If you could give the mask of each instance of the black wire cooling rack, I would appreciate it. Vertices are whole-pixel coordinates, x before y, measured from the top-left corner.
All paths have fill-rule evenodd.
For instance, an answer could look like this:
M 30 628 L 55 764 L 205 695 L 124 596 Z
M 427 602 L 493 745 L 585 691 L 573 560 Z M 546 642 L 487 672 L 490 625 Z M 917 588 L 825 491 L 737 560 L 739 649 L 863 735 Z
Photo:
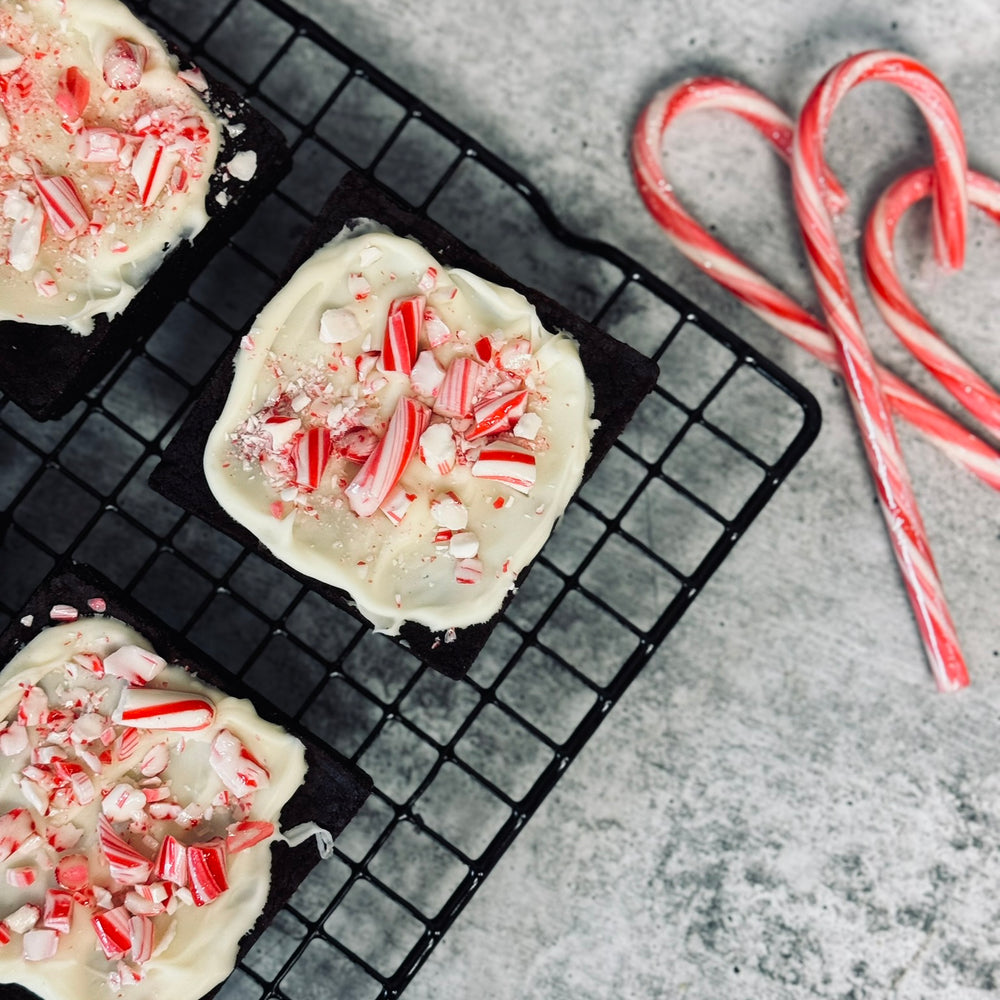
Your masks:
M 91 562 L 157 615 L 371 774 L 376 791 L 337 843 L 334 859 L 315 870 L 232 976 L 220 997 L 361 1000 L 398 996 L 532 814 L 816 436 L 820 414 L 812 397 L 779 369 L 620 251 L 564 230 L 535 189 L 496 157 L 281 0 L 148 0 L 135 4 L 141 15 L 217 76 L 229 80 L 285 131 L 295 155 L 293 172 L 204 273 L 162 327 L 134 346 L 110 375 L 63 419 L 42 425 L 0 400 L 0 624 L 5 624 L 54 564 Z M 319 596 L 148 490 L 147 475 L 218 357 L 256 311 L 281 265 L 330 189 L 349 167 L 367 174 L 525 281 L 658 360 L 662 376 L 626 432 L 573 504 L 466 679 L 449 680 L 323 601 Z

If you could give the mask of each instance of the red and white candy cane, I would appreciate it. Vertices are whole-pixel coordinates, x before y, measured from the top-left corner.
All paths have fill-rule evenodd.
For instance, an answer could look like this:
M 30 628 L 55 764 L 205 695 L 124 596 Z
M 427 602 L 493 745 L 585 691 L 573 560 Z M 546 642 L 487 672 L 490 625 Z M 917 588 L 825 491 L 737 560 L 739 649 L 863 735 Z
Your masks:
M 901 88 L 917 103 L 931 132 L 935 174 L 933 213 L 935 246 L 940 261 L 954 268 L 963 264 L 967 206 L 965 145 L 957 112 L 945 88 L 923 65 L 904 55 L 876 50 L 848 58 L 828 72 L 806 100 L 793 136 L 791 165 L 793 197 L 807 255 L 827 325 L 835 340 L 849 395 L 876 484 L 887 526 L 936 682 L 941 690 L 953 690 L 968 684 L 967 671 L 915 499 L 871 351 L 860 322 L 829 209 L 824 200 L 824 180 L 828 173 L 824 157 L 824 140 L 834 112 L 841 98 L 856 85 L 868 81 L 889 82 Z
M 677 247 L 693 263 L 738 298 L 759 317 L 832 369 L 839 371 L 835 342 L 823 323 L 746 264 L 713 237 L 684 209 L 665 175 L 661 162 L 663 138 L 668 126 L 684 113 L 700 110 L 719 110 L 734 114 L 750 122 L 784 159 L 789 160 L 794 123 L 776 104 L 749 87 L 729 79 L 705 76 L 685 80 L 658 93 L 641 114 L 633 134 L 632 165 L 638 188 L 648 209 Z M 877 366 L 878 376 L 893 412 L 921 432 L 944 453 L 996 489 L 1000 489 L 1000 453 L 888 369 Z M 846 205 L 846 196 L 830 172 L 826 173 L 824 191 L 828 206 L 835 211 Z
M 960 404 L 987 426 L 992 433 L 1000 435 L 1000 394 L 969 366 L 962 357 L 940 338 L 914 305 L 904 289 L 896 270 L 893 243 L 897 223 L 914 203 L 932 194 L 935 173 L 929 168 L 911 173 L 893 183 L 880 198 L 868 219 L 863 244 L 865 274 L 871 294 L 886 323 L 908 348 Z M 969 202 L 1000 221 L 1000 182 L 970 170 L 967 174 Z
M 206 728 L 214 721 L 215 707 L 209 699 L 190 692 L 144 687 L 128 687 L 122 691 L 118 705 L 111 716 L 114 722 L 125 725 L 133 724 L 142 728 L 180 732 L 195 732 Z

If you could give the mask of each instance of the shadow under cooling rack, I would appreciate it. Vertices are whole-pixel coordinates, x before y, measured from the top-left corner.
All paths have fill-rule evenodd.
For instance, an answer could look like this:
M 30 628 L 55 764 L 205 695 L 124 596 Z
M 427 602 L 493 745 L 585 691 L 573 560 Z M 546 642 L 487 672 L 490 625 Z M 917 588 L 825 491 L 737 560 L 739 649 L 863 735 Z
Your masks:
M 620 251 L 565 231 L 533 188 L 499 159 L 279 0 L 150 0 L 135 5 L 142 16 L 215 74 L 229 81 L 283 129 L 294 150 L 293 172 L 196 282 L 188 299 L 63 420 L 41 425 L 0 401 L 0 565 L 0 618 L 7 621 L 50 568 L 59 561 L 90 561 L 166 622 L 373 775 L 376 791 L 336 844 L 335 858 L 317 868 L 226 984 L 222 998 L 329 998 L 335 981 L 338 1000 L 397 996 L 593 732 L 808 447 L 819 429 L 819 413 L 813 397 L 775 366 Z M 467 679 L 449 680 L 149 490 L 146 476 L 218 357 L 262 304 L 271 282 L 331 188 L 349 168 L 366 173 L 504 268 L 658 361 L 662 376 L 626 431 L 568 511 Z

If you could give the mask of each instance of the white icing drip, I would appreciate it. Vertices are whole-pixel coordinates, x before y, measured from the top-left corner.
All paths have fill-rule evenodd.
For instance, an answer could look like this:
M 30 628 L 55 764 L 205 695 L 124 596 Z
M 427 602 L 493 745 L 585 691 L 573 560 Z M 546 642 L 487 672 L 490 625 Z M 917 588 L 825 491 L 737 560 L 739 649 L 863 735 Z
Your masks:
M 299 825 L 281 833 L 280 838 L 291 847 L 296 847 L 312 838 L 316 839 L 317 850 L 322 858 L 329 858 L 333 852 L 333 837 L 326 829 L 312 822 Z
M 267 898 L 270 854 L 265 842 L 228 856 L 229 889 L 207 906 L 180 905 L 174 915 L 155 916 L 154 958 L 143 966 L 144 978 L 125 992 L 131 1000 L 196 1000 L 228 975 L 234 965 L 239 938 L 253 925 Z M 109 789 L 131 771 L 133 779 L 147 751 L 166 740 L 174 751 L 167 769 L 160 773 L 180 802 L 208 805 L 222 789 L 222 782 L 208 763 L 209 745 L 222 727 L 235 734 L 271 772 L 270 784 L 255 793 L 250 819 L 277 822 L 281 808 L 303 780 L 306 768 L 302 743 L 278 727 L 259 719 L 248 701 L 230 697 L 202 683 L 181 668 L 167 666 L 152 684 L 200 694 L 215 702 L 216 716 L 211 728 L 193 733 L 145 732 L 133 756 L 107 767 L 94 781 Z M 97 947 L 87 908 L 75 905 L 71 932 L 62 936 L 54 959 L 25 964 L 18 936 L 0 950 L 0 982 L 20 982 L 45 1000 L 100 1000 L 114 997 L 107 978 L 116 968 Z M 65 665 L 76 654 L 95 653 L 102 656 L 128 643 L 150 648 L 144 637 L 114 619 L 94 617 L 45 629 L 0 672 L 0 718 L 10 718 L 17 710 L 24 685 L 41 684 L 51 695 L 65 678 Z M 83 828 L 83 838 L 66 853 L 87 855 L 93 884 L 110 885 L 108 869 L 93 834 L 102 799 L 99 793 L 90 807 L 76 807 L 55 818 Z M 0 875 L 0 919 L 27 902 L 41 902 L 45 888 L 56 886 L 51 871 L 42 871 L 34 887 L 15 889 Z M 13 777 L 24 764 L 27 756 L 0 757 L 0 815 L 24 803 Z M 190 844 L 222 834 L 232 818 L 227 809 L 217 808 L 212 818 L 187 835 L 164 822 L 153 822 L 153 835 L 172 832 Z M 81 668 L 69 686 L 107 693 L 100 698 L 102 709 L 108 713 L 125 683 L 113 677 L 98 679 Z M 0 870 L 35 862 L 36 855 L 17 854 L 0 865 Z M 54 860 L 56 853 L 45 847 L 42 852 Z M 35 812 L 36 824 L 47 822 Z
M 533 308 L 522 295 L 461 270 L 447 270 L 416 243 L 364 225 L 317 252 L 262 311 L 236 360 L 233 385 L 221 417 L 210 435 L 204 458 L 206 478 L 220 505 L 282 560 L 303 573 L 348 591 L 362 613 L 380 630 L 395 635 L 404 621 L 418 622 L 438 631 L 485 621 L 497 611 L 520 570 L 538 553 L 581 479 L 594 427 L 591 388 L 584 374 L 574 340 L 544 330 Z M 442 322 L 425 323 L 420 350 L 432 348 L 443 369 L 457 356 L 475 357 L 475 342 L 483 337 L 510 348 L 509 369 L 519 371 L 513 380 L 530 388 L 530 407 L 540 420 L 532 438 L 515 442 L 535 454 L 537 479 L 526 495 L 500 483 L 472 476 L 470 467 L 482 440 L 460 445 L 471 450 L 444 476 L 415 457 L 404 470 L 400 486 L 415 497 L 398 525 L 381 513 L 359 519 L 345 503 L 342 486 L 356 474 L 360 464 L 333 457 L 316 492 L 299 492 L 291 482 L 287 455 L 275 455 L 257 416 L 301 392 L 331 409 L 328 425 L 345 418 L 362 422 L 380 437 L 400 397 L 413 392 L 409 378 L 396 371 L 381 373 L 369 352 L 381 347 L 390 302 L 426 292 L 427 305 Z M 454 491 L 469 510 L 468 525 L 478 539 L 483 572 L 476 584 L 456 580 L 456 560 L 433 541 L 438 530 L 431 513 L 431 499 Z M 331 309 L 352 314 L 359 332 L 347 342 L 322 332 Z M 356 359 L 371 368 L 363 391 L 359 388 Z M 518 342 L 530 344 L 528 354 L 517 354 Z M 436 275 L 433 289 L 427 292 L 429 269 Z M 261 465 L 257 455 L 273 455 Z
M 116 0 L 34 0 L 28 5 L 0 2 L 0 33 L 5 29 L 49 52 L 43 60 L 28 60 L 33 84 L 31 100 L 5 110 L 13 129 L 9 142 L 0 144 L 0 196 L 21 186 L 34 197 L 29 164 L 36 161 L 46 175 L 71 177 L 85 207 L 104 226 L 98 234 L 85 233 L 69 241 L 54 236 L 50 225 L 40 249 L 25 268 L 23 251 L 16 267 L 7 262 L 11 223 L 0 218 L 0 320 L 20 320 L 47 325 L 63 325 L 80 334 L 90 333 L 95 315 L 117 316 L 156 270 L 169 249 L 199 233 L 208 220 L 205 205 L 210 177 L 219 146 L 219 125 L 200 97 L 177 76 L 176 64 L 157 37 Z M 147 210 L 122 195 L 129 189 L 136 191 L 128 162 L 82 162 L 74 151 L 75 138 L 61 127 L 62 117 L 53 99 L 58 80 L 71 66 L 81 70 L 90 85 L 90 98 L 81 124 L 125 131 L 122 125 L 153 109 L 173 107 L 201 119 L 209 134 L 199 159 L 198 176 L 189 171 L 187 191 L 172 191 L 169 183 Z M 117 37 L 144 45 L 148 55 L 140 85 L 133 90 L 109 90 L 103 78 L 103 55 Z M 36 286 L 35 275 L 47 271 L 56 282 Z M 16 114 L 27 107 L 29 117 L 19 120 Z M 47 109 L 43 122 L 37 108 Z

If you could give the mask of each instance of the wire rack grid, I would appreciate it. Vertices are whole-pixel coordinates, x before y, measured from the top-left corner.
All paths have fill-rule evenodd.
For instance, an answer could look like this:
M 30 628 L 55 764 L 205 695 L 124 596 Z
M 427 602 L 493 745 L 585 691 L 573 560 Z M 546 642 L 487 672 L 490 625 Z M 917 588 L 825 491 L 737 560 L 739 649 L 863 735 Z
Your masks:
M 158 616 L 372 775 L 376 790 L 337 843 L 334 858 L 314 871 L 227 982 L 220 997 L 363 1000 L 398 996 L 553 786 L 813 440 L 820 424 L 813 397 L 770 362 L 619 250 L 564 230 L 535 188 L 487 150 L 281 0 L 147 0 L 133 4 L 143 17 L 218 77 L 228 80 L 283 129 L 295 153 L 292 173 L 199 279 L 163 325 L 131 349 L 109 376 L 62 420 L 41 424 L 0 400 L 0 624 L 5 624 L 51 567 L 71 561 L 92 563 Z M 364 173 L 528 283 L 659 361 L 661 377 L 625 433 L 570 507 L 467 678 L 450 681 L 321 599 L 318 595 L 148 490 L 146 477 L 218 358 L 260 307 L 283 262 L 334 184 L 350 168 Z

